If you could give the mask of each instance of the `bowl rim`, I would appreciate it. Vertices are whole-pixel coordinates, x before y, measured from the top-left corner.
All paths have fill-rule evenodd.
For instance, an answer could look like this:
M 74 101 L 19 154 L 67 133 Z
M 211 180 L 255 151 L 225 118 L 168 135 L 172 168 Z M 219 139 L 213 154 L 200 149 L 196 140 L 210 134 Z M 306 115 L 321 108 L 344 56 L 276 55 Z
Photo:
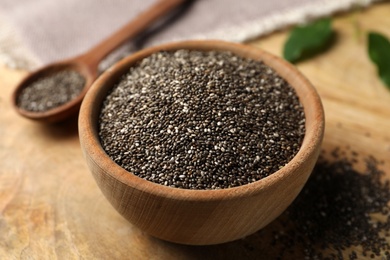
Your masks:
M 253 46 L 217 40 L 191 40 L 187 41 L 173 42 L 143 49 L 129 56 L 120 61 L 106 71 L 96 80 L 88 91 L 82 103 L 79 115 L 79 135 L 82 148 L 85 156 L 89 156 L 100 170 L 126 185 L 137 190 L 161 197 L 183 200 L 209 201 L 214 200 L 230 200 L 253 195 L 271 188 L 289 175 L 294 173 L 298 174 L 297 169 L 308 160 L 310 156 L 318 151 L 321 145 L 325 126 L 324 113 L 320 97 L 310 82 L 290 63 L 272 54 Z M 129 68 L 138 61 L 158 51 L 172 51 L 178 49 L 230 51 L 238 55 L 260 60 L 270 66 L 288 82 L 295 90 L 304 108 L 306 123 L 305 135 L 301 147 L 297 153 L 284 167 L 268 176 L 255 182 L 236 187 L 220 189 L 204 190 L 195 190 L 170 187 L 155 183 L 141 178 L 129 172 L 114 162 L 105 152 L 100 143 L 97 131 L 98 116 L 103 100 L 95 101 L 101 96 L 106 84 L 111 84 L 104 93 L 113 86 L 112 81 L 116 82 L 124 74 L 119 72 Z

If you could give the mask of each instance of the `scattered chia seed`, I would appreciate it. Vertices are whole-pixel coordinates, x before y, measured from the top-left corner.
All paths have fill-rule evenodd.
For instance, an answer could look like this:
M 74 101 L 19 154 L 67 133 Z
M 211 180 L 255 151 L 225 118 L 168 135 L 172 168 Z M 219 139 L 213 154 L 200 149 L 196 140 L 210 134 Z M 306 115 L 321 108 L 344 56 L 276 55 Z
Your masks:
M 289 259 L 303 249 L 304 259 L 357 259 L 361 257 L 381 259 L 389 259 L 390 246 L 389 242 L 390 230 L 390 185 L 388 180 L 383 180 L 384 172 L 378 168 L 382 164 L 372 157 L 365 158 L 366 168 L 361 171 L 356 170 L 356 165 L 362 162 L 355 152 L 348 156 L 339 150 L 335 150 L 332 154 L 335 160 L 320 159 L 315 168 L 308 182 L 296 200 L 280 218 L 273 225 L 278 225 L 282 228 L 273 228 L 273 247 L 279 248 L 279 259 Z
M 300 148 L 305 132 L 305 119 L 303 109 L 293 88 L 273 70 L 262 62 L 240 57 L 228 52 L 209 52 L 181 50 L 173 52 L 159 52 L 144 59 L 138 64 L 130 69 L 106 97 L 101 110 L 99 125 L 99 134 L 104 150 L 116 163 L 128 171 L 142 178 L 166 186 L 189 189 L 214 189 L 234 187 L 254 182 L 272 174 L 290 161 Z
M 62 105 L 77 97 L 81 92 L 85 84 L 85 78 L 76 71 L 70 70 L 63 70 L 38 79 L 23 89 L 18 97 L 17 103 L 19 107 L 25 110 L 35 112 L 44 112 Z

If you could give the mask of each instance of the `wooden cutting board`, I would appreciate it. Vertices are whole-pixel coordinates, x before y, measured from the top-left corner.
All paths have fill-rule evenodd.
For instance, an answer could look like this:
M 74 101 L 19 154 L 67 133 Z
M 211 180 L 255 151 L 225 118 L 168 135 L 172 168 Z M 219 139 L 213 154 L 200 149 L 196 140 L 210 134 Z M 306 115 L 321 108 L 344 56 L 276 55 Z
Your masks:
M 118 214 L 105 199 L 96 185 L 84 161 L 78 139 L 76 117 L 58 125 L 42 125 L 19 117 L 11 107 L 10 98 L 12 90 L 26 72 L 16 71 L 0 67 L 0 235 L 0 259 L 183 259 L 271 259 L 277 254 L 256 235 L 237 241 L 221 245 L 198 247 L 178 245 L 154 239 L 131 225 Z M 390 90 L 386 89 L 377 77 L 376 70 L 367 56 L 365 33 L 369 30 L 376 30 L 390 37 L 390 2 L 375 5 L 367 9 L 339 15 L 335 18 L 333 26 L 337 34 L 337 39 L 330 51 L 296 65 L 317 88 L 322 98 L 326 116 L 326 132 L 323 146 L 326 151 L 338 146 L 344 147 L 349 146 L 354 150 L 364 155 L 370 154 L 386 161 L 384 168 L 390 178 L 390 117 Z M 288 31 L 282 31 L 249 43 L 280 56 Z

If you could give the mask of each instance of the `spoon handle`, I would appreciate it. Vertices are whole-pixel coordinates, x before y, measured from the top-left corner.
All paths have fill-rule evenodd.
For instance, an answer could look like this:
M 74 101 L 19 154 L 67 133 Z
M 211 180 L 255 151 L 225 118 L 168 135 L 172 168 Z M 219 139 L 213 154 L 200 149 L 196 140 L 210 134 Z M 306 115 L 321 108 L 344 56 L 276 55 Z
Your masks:
M 185 2 L 185 0 L 160 0 L 148 9 L 141 13 L 134 19 L 121 28 L 113 34 L 95 46 L 87 52 L 78 58 L 80 60 L 87 64 L 92 70 L 96 70 L 98 65 L 101 60 L 114 50 L 124 43 L 124 42 L 137 35 L 158 19 L 158 18 L 172 10 L 172 9 Z

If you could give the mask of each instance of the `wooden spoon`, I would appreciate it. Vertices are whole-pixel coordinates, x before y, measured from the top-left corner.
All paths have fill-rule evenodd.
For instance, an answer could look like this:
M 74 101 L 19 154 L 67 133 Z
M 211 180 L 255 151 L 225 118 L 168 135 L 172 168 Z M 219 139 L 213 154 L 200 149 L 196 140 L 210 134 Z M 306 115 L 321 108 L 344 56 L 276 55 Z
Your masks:
M 51 64 L 31 73 L 19 83 L 12 95 L 12 102 L 14 107 L 19 114 L 27 118 L 47 123 L 56 122 L 63 120 L 71 116 L 76 114 L 79 110 L 82 101 L 89 88 L 98 76 L 98 66 L 101 60 L 127 40 L 139 34 L 160 17 L 170 11 L 174 8 L 185 2 L 185 0 L 160 0 L 150 8 L 142 13 L 137 17 L 106 39 L 94 47 L 84 54 L 73 58 Z M 78 97 L 62 105 L 43 112 L 36 112 L 25 110 L 18 106 L 18 97 L 23 89 L 38 79 L 46 77 L 54 73 L 65 70 L 73 70 L 78 72 L 85 77 L 85 85 Z

